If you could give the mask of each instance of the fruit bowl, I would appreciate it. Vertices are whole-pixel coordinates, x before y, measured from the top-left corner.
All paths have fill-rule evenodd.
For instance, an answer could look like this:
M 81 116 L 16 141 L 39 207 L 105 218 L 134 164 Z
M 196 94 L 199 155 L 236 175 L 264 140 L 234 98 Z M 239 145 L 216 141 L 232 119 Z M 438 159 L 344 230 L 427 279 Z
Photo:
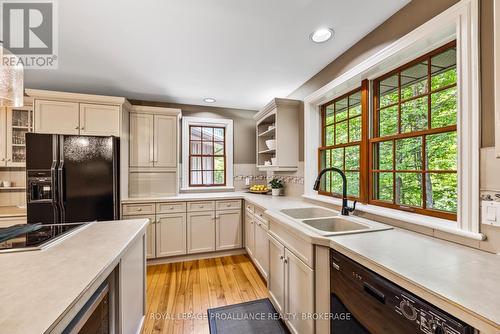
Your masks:
M 259 194 L 265 194 L 269 192 L 271 190 L 265 185 L 255 185 L 251 187 L 250 186 L 249 192 Z

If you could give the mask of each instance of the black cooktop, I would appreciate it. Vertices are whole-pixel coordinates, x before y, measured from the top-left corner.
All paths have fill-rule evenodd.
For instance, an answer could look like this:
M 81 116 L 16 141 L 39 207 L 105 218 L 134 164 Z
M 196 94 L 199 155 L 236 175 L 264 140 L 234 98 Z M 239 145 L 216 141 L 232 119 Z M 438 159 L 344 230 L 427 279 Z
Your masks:
M 77 228 L 84 225 L 83 223 L 69 223 L 67 224 L 24 224 L 16 225 L 5 228 L 0 228 L 0 252 L 6 251 L 23 250 L 35 250 L 40 249 L 58 239 L 66 235 Z

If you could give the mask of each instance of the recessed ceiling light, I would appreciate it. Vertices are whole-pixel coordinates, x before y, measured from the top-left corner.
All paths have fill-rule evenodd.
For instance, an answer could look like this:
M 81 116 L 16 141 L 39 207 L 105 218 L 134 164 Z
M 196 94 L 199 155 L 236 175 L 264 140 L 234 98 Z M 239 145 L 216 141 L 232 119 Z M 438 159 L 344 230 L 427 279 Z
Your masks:
M 207 103 L 215 103 L 216 101 L 216 99 L 214 98 L 204 98 L 203 101 Z
M 313 42 L 318 43 L 323 43 L 329 40 L 333 37 L 335 31 L 331 28 L 321 28 L 314 31 L 314 32 L 310 34 L 310 38 Z

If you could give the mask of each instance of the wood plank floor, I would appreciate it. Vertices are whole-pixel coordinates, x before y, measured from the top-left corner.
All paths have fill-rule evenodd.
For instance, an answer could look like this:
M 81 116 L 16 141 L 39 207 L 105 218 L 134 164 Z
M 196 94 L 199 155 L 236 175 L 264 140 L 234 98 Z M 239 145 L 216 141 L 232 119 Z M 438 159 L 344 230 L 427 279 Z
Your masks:
M 224 257 L 168 264 L 147 266 L 147 310 L 143 333 L 189 333 L 202 334 L 209 333 L 208 321 L 206 316 L 208 308 L 216 307 L 264 298 L 268 297 L 267 286 L 246 254 Z

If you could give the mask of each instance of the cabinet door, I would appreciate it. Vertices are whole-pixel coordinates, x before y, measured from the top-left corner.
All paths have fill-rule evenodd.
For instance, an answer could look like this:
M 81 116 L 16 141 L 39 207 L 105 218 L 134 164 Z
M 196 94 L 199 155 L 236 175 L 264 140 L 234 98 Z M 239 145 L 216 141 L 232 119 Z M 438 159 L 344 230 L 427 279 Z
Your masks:
M 6 131 L 7 126 L 6 123 L 6 108 L 0 108 L 0 167 L 2 167 L 6 166 L 7 161 L 6 148 L 7 147 L 6 140 L 7 136 Z
M 129 161 L 130 167 L 153 167 L 154 163 L 153 151 L 154 131 L 154 119 L 153 115 L 134 113 L 130 113 L 130 154 Z
M 178 119 L 176 116 L 154 115 L 154 165 L 157 167 L 162 167 L 177 168 L 177 125 Z
M 215 213 L 211 210 L 206 212 L 192 212 L 187 214 L 187 228 L 188 250 L 188 254 L 195 253 L 215 251 Z
M 269 247 L 269 263 L 268 286 L 270 296 L 273 301 L 277 311 L 281 313 L 285 311 L 285 268 L 284 257 L 285 249 L 282 244 L 271 236 L 268 237 Z
M 228 210 L 224 211 L 218 211 L 216 214 L 216 250 L 220 250 L 235 249 L 242 247 L 242 233 L 241 214 L 241 210 Z
M 79 133 L 79 103 L 41 100 L 35 100 L 34 111 L 35 116 L 34 119 L 35 133 L 41 133 L 57 134 L 78 135 Z
M 113 136 L 120 137 L 120 107 L 116 106 L 92 104 L 80 104 L 80 135 L 99 136 Z
M 146 259 L 156 258 L 156 223 L 154 215 L 135 215 L 133 216 L 124 216 L 121 218 L 125 220 L 128 219 L 149 219 L 150 221 L 146 231 Z
M 267 230 L 263 223 L 256 221 L 255 228 L 255 248 L 254 252 L 256 264 L 261 273 L 267 281 L 268 276 L 269 266 L 269 244 L 267 234 Z
M 7 132 L 6 141 L 6 165 L 9 167 L 25 167 L 26 161 L 26 143 L 25 139 L 26 133 L 33 131 L 33 121 L 32 119 L 33 115 L 31 107 L 25 107 L 23 108 L 10 108 L 6 109 L 6 134 Z
M 183 255 L 187 253 L 186 240 L 186 213 L 180 213 L 178 214 L 168 214 L 159 216 L 156 225 L 156 257 L 163 257 L 179 255 Z
M 313 270 L 293 254 L 287 248 L 285 251 L 285 269 L 286 273 L 285 288 L 285 312 L 291 314 L 312 314 L 314 311 L 314 275 Z M 314 331 L 314 323 L 312 319 L 306 320 L 289 318 L 287 321 L 289 327 L 293 333 L 300 334 L 312 334 Z
M 253 217 L 250 213 L 246 213 L 245 218 L 245 247 L 249 255 L 249 256 L 254 257 L 254 247 L 255 243 L 254 238 L 255 233 Z

